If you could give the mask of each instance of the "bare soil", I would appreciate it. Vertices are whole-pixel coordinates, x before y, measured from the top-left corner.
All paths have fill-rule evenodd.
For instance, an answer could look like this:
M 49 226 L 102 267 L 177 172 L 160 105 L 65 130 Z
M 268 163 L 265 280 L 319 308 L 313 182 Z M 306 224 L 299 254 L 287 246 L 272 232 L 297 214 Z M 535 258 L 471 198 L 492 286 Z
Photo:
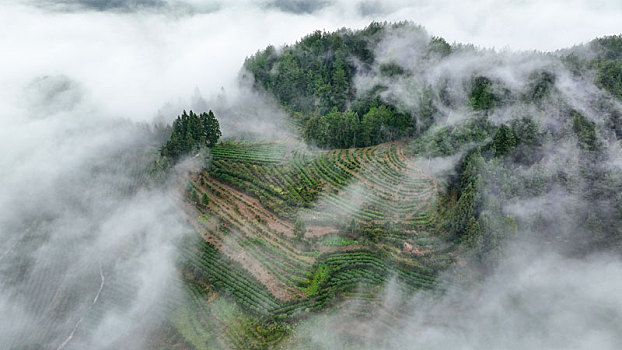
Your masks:
M 337 232 L 339 230 L 337 228 L 331 225 L 326 226 L 322 225 L 315 225 L 311 226 L 307 226 L 307 231 L 305 235 L 305 237 L 320 237 L 328 234 L 331 233 Z

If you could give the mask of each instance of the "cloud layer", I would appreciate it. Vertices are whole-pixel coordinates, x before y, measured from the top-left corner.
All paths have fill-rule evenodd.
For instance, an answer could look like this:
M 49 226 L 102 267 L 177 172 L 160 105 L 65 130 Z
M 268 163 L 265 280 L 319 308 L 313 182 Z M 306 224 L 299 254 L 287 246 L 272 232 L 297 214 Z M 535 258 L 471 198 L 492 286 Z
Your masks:
M 159 115 L 169 121 L 186 106 L 197 106 L 196 87 L 211 101 L 224 88 L 230 99 L 219 118 L 225 119 L 248 115 L 248 110 L 227 113 L 229 106 L 251 99 L 237 88 L 237 76 L 245 57 L 270 44 L 279 45 L 293 42 L 316 29 L 333 30 L 343 27 L 363 27 L 373 20 L 410 20 L 425 26 L 431 34 L 443 36 L 449 41 L 462 41 L 488 47 L 551 50 L 586 41 L 600 35 L 615 34 L 622 22 L 622 6 L 616 1 L 550 1 L 502 2 L 493 0 L 469 3 L 454 1 L 270 1 L 84 0 L 76 2 L 52 1 L 16 1 L 0 5 L 0 122 L 0 261 L 0 348 L 27 346 L 60 349 L 138 347 L 152 325 L 142 320 L 159 320 L 161 300 L 176 300 L 175 246 L 186 230 L 177 214 L 177 199 L 165 190 L 143 186 L 151 155 L 137 149 L 155 149 L 158 139 L 131 121 L 149 121 Z M 274 125 L 263 121 L 249 127 L 272 133 Z M 568 280 L 559 280 L 560 287 L 578 287 L 573 273 Z M 577 289 L 581 297 L 592 302 L 592 290 Z M 230 135 L 242 131 L 235 119 L 230 130 Z M 605 298 L 619 311 L 619 300 Z M 619 265 L 612 264 L 611 274 L 619 272 Z M 468 344 L 488 345 L 476 339 Z M 455 327 L 470 327 L 458 320 Z M 613 312 L 611 320 L 619 320 L 619 315 Z M 575 308 L 572 315 L 581 313 L 582 308 Z
M 142 120 L 150 118 L 163 103 L 189 99 L 197 86 L 206 96 L 217 93 L 222 85 L 232 94 L 238 72 L 245 57 L 270 44 L 279 45 L 293 42 L 316 29 L 333 30 L 343 27 L 363 27 L 371 21 L 392 21 L 409 20 L 422 25 L 433 35 L 443 36 L 450 42 L 466 42 L 481 46 L 501 48 L 552 50 L 587 41 L 597 36 L 618 33 L 622 17 L 622 5 L 615 1 L 594 2 L 585 0 L 540 2 L 536 1 L 517 2 L 490 0 L 482 2 L 438 1 L 298 1 L 292 2 L 240 0 L 226 1 L 159 0 L 153 1 L 87 0 L 72 2 L 50 0 L 45 2 L 18 1 L 1 5 L 0 18 L 3 28 L 0 40 L 5 52 L 0 59 L 0 71 L 3 77 L 0 87 L 3 100 L 15 98 L 14 89 L 43 74 L 64 74 L 84 85 L 98 105 L 115 115 Z

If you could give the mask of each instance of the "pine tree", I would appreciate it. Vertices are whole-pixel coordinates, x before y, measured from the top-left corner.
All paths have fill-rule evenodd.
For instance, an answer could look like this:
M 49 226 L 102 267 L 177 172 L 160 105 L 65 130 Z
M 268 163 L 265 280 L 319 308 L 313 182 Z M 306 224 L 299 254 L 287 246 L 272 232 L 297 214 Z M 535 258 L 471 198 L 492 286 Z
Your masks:
M 203 113 L 201 114 L 203 133 L 207 147 L 212 147 L 216 145 L 219 139 L 222 135 L 218 121 L 211 110 L 207 113 Z
M 165 156 L 175 160 L 187 153 L 193 151 L 197 151 L 204 146 L 211 147 L 215 146 L 222 135 L 219 124 L 212 111 L 198 115 L 191 111 L 188 113 L 184 110 L 182 114 L 176 118 L 173 124 L 170 138 L 160 150 L 162 156 Z
M 356 220 L 353 218 L 352 218 L 348 225 L 347 230 L 350 235 L 354 236 L 357 226 Z
M 328 145 L 328 122 L 324 116 L 316 116 L 310 118 L 307 122 L 303 132 L 303 136 L 307 141 L 311 141 L 315 143 L 318 147 L 324 147 Z
M 470 96 L 470 104 L 473 109 L 478 110 L 485 111 L 489 110 L 494 106 L 497 101 L 496 96 L 491 92 L 491 88 L 492 82 L 488 78 L 482 77 L 478 77 L 474 79 L 473 86 Z
M 481 226 L 479 222 L 474 216 L 470 217 L 465 232 L 461 238 L 463 243 L 467 245 L 467 247 L 472 248 L 476 247 L 481 248 L 482 242 L 482 231 Z
M 501 125 L 497 131 L 494 137 L 493 142 L 493 148 L 496 156 L 502 156 L 506 154 L 510 151 L 516 146 L 517 142 L 516 137 L 513 132 L 509 127 L 505 125 Z
M 359 143 L 362 145 L 369 145 L 376 144 L 385 140 L 386 125 L 391 117 L 391 111 L 383 105 L 378 106 L 380 107 L 372 107 L 363 117 L 361 128 L 361 134 L 360 138 L 362 142 Z

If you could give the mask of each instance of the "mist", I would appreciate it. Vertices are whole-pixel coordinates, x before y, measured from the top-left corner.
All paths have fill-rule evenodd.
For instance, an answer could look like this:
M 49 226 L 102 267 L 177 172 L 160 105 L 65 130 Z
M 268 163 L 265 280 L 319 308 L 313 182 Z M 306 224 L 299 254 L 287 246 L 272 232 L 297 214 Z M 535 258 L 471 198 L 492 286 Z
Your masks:
M 176 269 L 178 243 L 191 238 L 191 229 L 179 214 L 178 180 L 186 169 L 175 171 L 161 184 L 150 183 L 148 173 L 162 139 L 148 124 L 155 120 L 168 123 L 184 109 L 214 110 L 222 124 L 225 138 L 251 134 L 261 137 L 297 138 L 294 132 L 284 127 L 286 116 L 270 99 L 248 90 L 238 79 L 244 58 L 269 45 L 290 44 L 317 29 L 329 31 L 344 27 L 360 28 L 372 21 L 414 21 L 449 42 L 466 42 L 489 48 L 553 50 L 584 42 L 603 35 L 616 34 L 622 21 L 622 5 L 614 1 L 588 1 L 516 2 L 486 1 L 475 4 L 453 1 L 244 1 L 106 0 L 61 1 L 12 1 L 0 5 L 0 121 L 0 240 L 0 346 L 9 349 L 131 349 L 150 348 L 149 339 L 170 310 L 182 300 L 182 283 Z M 380 336 L 375 348 L 515 348 L 616 349 L 622 347 L 622 313 L 620 276 L 622 265 L 618 256 L 595 255 L 580 259 L 542 248 L 525 250 L 523 242 L 507 250 L 510 257 L 475 287 L 440 297 L 424 294 L 411 297 L 394 341 Z M 561 74 L 556 88 L 595 122 L 600 116 L 590 108 L 591 96 L 600 94 Z M 321 319 L 327 323 L 305 327 L 301 332 L 320 348 L 338 348 L 347 346 L 339 336 L 320 337 L 345 316 L 338 314 Z M 536 197 L 504 207 L 513 216 L 552 207 Z M 550 161 L 561 159 L 558 168 L 576 163 L 576 148 L 570 145 L 543 158 Z M 450 174 L 455 158 L 420 161 L 432 170 Z M 557 189 L 557 208 L 549 219 L 554 222 L 574 197 Z M 622 160 L 619 144 L 610 143 L 607 165 L 619 171 Z M 503 70 L 516 62 L 499 65 L 498 77 L 514 85 L 518 73 Z M 468 117 L 460 111 L 448 114 L 446 124 L 458 123 Z M 473 301 L 455 317 L 429 320 L 438 315 L 450 315 L 466 300 Z M 530 248 L 548 241 L 526 231 Z M 477 58 L 459 74 L 467 75 L 482 67 Z M 400 100 L 409 83 L 394 88 L 392 98 Z M 511 111 L 503 111 L 492 118 L 500 122 L 511 118 Z M 550 68 L 545 57 L 527 64 Z M 457 74 L 453 61 L 431 73 L 450 69 Z M 396 60 L 381 48 L 377 48 L 387 60 Z M 387 306 L 393 291 L 387 286 Z
M 527 347 L 541 349 L 618 349 L 622 341 L 620 326 L 622 306 L 618 291 L 622 288 L 618 279 L 612 277 L 621 274 L 622 264 L 617 256 L 597 255 L 584 259 L 568 259 L 535 245 L 515 244 L 508 250 L 504 260 L 495 273 L 474 285 L 470 282 L 460 282 L 460 276 L 450 277 L 452 285 L 441 295 L 423 292 L 409 297 L 402 296 L 393 284 L 387 284 L 382 304 L 376 307 L 373 318 L 362 319 L 354 315 L 362 306 L 351 303 L 337 314 L 317 316 L 303 324 L 296 333 L 300 342 L 289 344 L 290 348 L 309 349 L 522 349 Z M 387 323 L 395 328 L 388 328 Z
M 167 306 L 160 301 L 166 299 L 174 306 L 178 289 L 170 282 L 176 280 L 175 261 L 175 245 L 187 231 L 177 213 L 175 195 L 164 187 L 147 186 L 153 153 L 158 142 L 150 130 L 127 121 L 103 117 L 89 102 L 80 84 L 64 76 L 45 76 L 34 81 L 22 91 L 30 106 L 23 115 L 7 118 L 0 134 L 3 140 L 3 149 L 15 151 L 2 153 L 2 192 L 0 222 L 3 244 L 0 260 L 1 281 L 0 296 L 1 319 L 0 342 L 4 348 L 113 348 L 123 337 L 128 345 L 138 344 L 149 329 L 148 324 L 158 324 Z
M 230 95 L 235 93 L 237 75 L 244 58 L 271 44 L 277 46 L 294 42 L 314 30 L 332 31 L 343 27 L 360 28 L 372 21 L 394 21 L 409 20 L 421 25 L 435 35 L 444 37 L 448 42 L 464 42 L 486 47 L 532 50 L 555 50 L 590 40 L 597 36 L 616 34 L 622 19 L 621 5 L 613 1 L 600 1 L 597 6 L 591 1 L 555 1 L 544 4 L 532 0 L 524 3 L 496 1 L 469 3 L 451 1 L 419 2 L 399 1 L 260 1 L 240 0 L 223 2 L 215 1 L 210 2 L 174 0 L 151 1 L 89 0 L 72 2 L 51 0 L 39 2 L 17 0 L 0 5 L 0 19 L 3 25 L 0 41 L 6 49 L 0 60 L 3 78 L 1 82 L 2 100 L 16 101 L 19 88 L 42 74 L 64 74 L 81 83 L 101 110 L 108 114 L 135 120 L 150 120 L 160 106 L 181 101 L 187 104 L 197 87 L 206 97 L 218 94 L 222 86 Z M 2 114 L 10 113 L 5 102 Z
M 622 112 L 621 103 L 594 84 L 589 75 L 573 75 L 554 54 L 482 49 L 455 44 L 447 57 L 430 57 L 427 47 L 433 36 L 421 27 L 407 25 L 389 28 L 375 48 L 375 62 L 368 70 L 360 69 L 354 80 L 357 92 L 364 96 L 367 91 L 382 85 L 381 97 L 414 119 L 418 117 L 421 98 L 425 90 L 432 91 L 431 102 L 435 109 L 433 127 L 422 131 L 421 140 L 434 140 L 435 133 L 444 128 L 469 128 L 469 122 L 476 118 L 483 118 L 497 127 L 528 119 L 541 129 L 539 146 L 529 150 L 532 158 L 526 160 L 520 150 L 503 159 L 485 159 L 476 151 L 475 182 L 482 190 L 481 222 L 490 224 L 492 248 L 484 253 L 466 252 L 454 267 L 439 277 L 445 284 L 432 291 L 403 296 L 394 284 L 389 283 L 379 305 L 371 307 L 351 302 L 338 313 L 311 318 L 297 332 L 298 342 L 292 341 L 291 348 L 448 349 L 616 349 L 622 347 L 622 313 L 619 277 L 622 266 L 619 228 L 614 225 L 595 230 L 584 224 L 595 217 L 616 222 L 620 193 L 619 156 L 620 142 L 612 127 L 611 116 Z M 437 154 L 424 146 L 414 160 L 417 165 L 431 172 L 440 180 L 450 180 L 469 154 L 489 143 L 489 138 L 479 143 L 460 144 L 448 154 Z M 499 85 L 492 90 L 502 96 L 503 103 L 483 113 L 468 109 L 472 80 L 481 75 Z M 572 117 L 578 113 L 594 124 L 598 134 L 597 149 L 587 150 L 574 133 Z M 550 94 L 535 105 L 521 97 L 527 94 L 538 71 L 554 75 Z M 389 77 L 381 71 L 384 64 L 397 64 L 405 73 Z M 495 223 L 495 213 L 500 213 L 505 223 Z M 363 310 L 374 316 L 362 319 L 358 316 Z M 487 241 L 469 244 L 487 246 Z M 392 330 L 387 324 L 398 325 Z

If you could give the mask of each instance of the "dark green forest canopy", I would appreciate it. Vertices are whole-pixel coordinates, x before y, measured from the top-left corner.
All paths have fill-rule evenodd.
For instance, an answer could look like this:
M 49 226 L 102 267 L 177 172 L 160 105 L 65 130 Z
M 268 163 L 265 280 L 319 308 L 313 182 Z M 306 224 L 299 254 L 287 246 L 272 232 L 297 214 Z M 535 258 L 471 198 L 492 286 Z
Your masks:
M 622 35 L 615 35 L 595 39 L 587 44 L 571 48 L 565 58 L 567 65 L 571 67 L 579 75 L 582 71 L 591 70 L 595 71 L 596 82 L 598 86 L 607 91 L 622 101 Z
M 374 61 L 373 50 L 373 42 L 378 42 L 385 25 L 377 23 L 373 23 L 363 30 L 355 31 L 344 29 L 331 33 L 317 31 L 307 36 L 293 46 L 287 46 L 278 52 L 272 45 L 245 60 L 244 69 L 253 74 L 255 87 L 263 89 L 274 94 L 281 103 L 292 110 L 307 113 L 326 114 L 334 108 L 344 112 L 353 95 L 352 78 L 357 71 L 353 59 L 361 63 L 363 67 L 371 65 Z
M 279 53 L 272 45 L 247 59 L 244 65 L 245 70 L 253 75 L 255 88 L 266 91 L 274 95 L 281 104 L 294 115 L 298 117 L 306 140 L 326 148 L 367 146 L 390 140 L 413 136 L 415 128 L 411 116 L 397 111 L 395 107 L 381 100 L 375 92 L 361 97 L 357 96 L 353 82 L 354 76 L 358 73 L 371 70 L 371 66 L 374 62 L 374 47 L 381 40 L 383 33 L 388 28 L 396 28 L 410 24 L 406 23 L 384 24 L 374 22 L 363 30 L 355 31 L 344 29 L 331 33 L 316 31 L 292 46 L 286 46 Z M 448 44 L 438 37 L 430 45 L 436 50 L 446 52 L 450 49 Z M 398 65 L 385 65 L 383 69 L 384 74 L 391 75 L 403 74 Z
M 202 147 L 211 147 L 215 146 L 222 135 L 218 121 L 211 110 L 198 115 L 191 111 L 188 113 L 185 111 L 173 121 L 172 132 L 166 144 L 161 149 L 161 156 L 176 160 L 193 150 L 197 150 Z
M 399 30 L 427 38 L 427 44 L 421 49 L 421 60 L 428 67 L 465 52 L 477 54 L 481 50 L 469 45 L 449 44 L 442 38 L 429 36 L 423 28 L 408 22 L 392 23 L 373 23 L 361 30 L 341 29 L 332 33 L 317 31 L 305 37 L 295 44 L 278 49 L 270 46 L 250 57 L 244 63 L 245 74 L 252 75 L 254 87 L 272 95 L 298 122 L 305 140 L 323 148 L 362 147 L 393 140 L 406 139 L 421 136 L 439 117 L 439 107 L 460 108 L 449 96 L 449 87 L 420 86 L 411 98 L 419 101 L 415 110 L 405 108 L 400 101 L 386 98 L 387 85 L 416 73 L 395 62 L 378 61 L 377 46 L 391 34 Z M 597 86 L 622 100 L 622 40 L 619 35 L 596 39 L 584 46 L 568 50 L 558 55 L 567 67 L 581 75 L 593 74 Z M 515 100 L 537 103 L 550 94 L 557 78 L 553 71 L 533 71 L 530 76 L 531 82 L 526 91 L 516 92 L 483 72 L 475 74 L 463 82 L 468 95 L 467 107 L 476 112 L 486 114 Z M 375 74 L 385 79 L 366 91 L 356 91 L 355 77 Z M 590 56 L 577 53 L 589 50 Z
M 466 45 L 456 44 L 451 45 L 441 38 L 428 36 L 422 28 L 410 23 L 374 23 L 359 32 L 344 29 L 331 33 L 317 31 L 291 46 L 278 50 L 271 46 L 246 60 L 244 67 L 254 78 L 255 88 L 271 93 L 299 123 L 304 140 L 324 148 L 344 148 L 369 146 L 392 140 L 411 139 L 411 151 L 428 157 L 451 156 L 463 152 L 456 178 L 450 187 L 456 189 L 457 201 L 451 212 L 447 230 L 476 250 L 489 251 L 496 246 L 494 234 L 512 229 L 515 223 L 503 215 L 500 208 L 486 211 L 486 216 L 481 216 L 484 194 L 481 188 L 481 174 L 507 172 L 506 177 L 510 178 L 514 166 L 532 166 L 542 160 L 542 145 L 547 142 L 564 142 L 568 137 L 575 138 L 586 162 L 596 157 L 601 148 L 595 124 L 571 106 L 557 87 L 560 63 L 578 78 L 594 82 L 596 87 L 606 91 L 596 108 L 602 111 L 606 127 L 612 129 L 618 140 L 622 135 L 622 118 L 606 96 L 622 99 L 622 36 L 613 36 L 596 39 L 589 43 L 557 54 L 533 53 L 530 59 L 551 61 L 550 65 L 526 70 L 525 84 L 518 87 L 489 72 L 490 67 L 459 74 L 424 85 L 426 80 L 416 78 L 425 71 L 411 70 L 411 66 L 376 57 L 378 45 L 395 33 L 425 37 L 425 44 L 412 59 L 426 69 L 441 64 L 448 58 L 459 62 L 460 55 L 488 57 L 490 64 L 507 64 L 503 55 Z M 568 178 L 562 174 L 549 178 L 517 178 L 512 181 L 500 181 L 492 191 L 504 198 L 542 195 L 555 186 L 567 186 Z M 541 124 L 527 111 L 551 108 L 551 104 L 560 112 L 562 128 Z M 388 98 L 386 92 L 391 84 L 409 79 L 415 86 L 414 94 L 397 100 Z M 356 91 L 356 76 L 375 76 L 377 85 L 367 86 L 367 91 Z M 456 111 L 467 116 L 460 123 L 442 126 L 448 111 Z M 513 111 L 510 120 L 500 123 L 495 114 L 502 110 Z M 593 175 L 590 181 L 603 182 L 608 175 Z M 402 105 L 404 100 L 414 100 L 416 108 L 407 108 Z M 605 222 L 605 217 L 588 208 L 587 212 Z

